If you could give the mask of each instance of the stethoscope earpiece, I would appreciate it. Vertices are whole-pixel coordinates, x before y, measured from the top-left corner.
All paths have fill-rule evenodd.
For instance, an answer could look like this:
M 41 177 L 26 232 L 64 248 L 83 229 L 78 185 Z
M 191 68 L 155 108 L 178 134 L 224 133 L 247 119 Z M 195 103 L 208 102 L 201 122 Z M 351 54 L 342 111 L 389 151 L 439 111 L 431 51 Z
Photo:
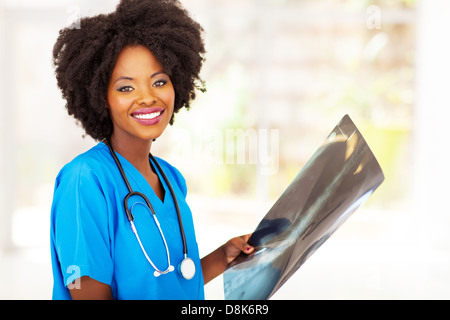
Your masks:
M 154 273 L 154 277 L 158 278 L 160 275 L 168 273 L 174 271 L 174 269 L 175 269 L 173 265 L 170 265 L 166 271 L 164 272 L 159 271 L 155 270 Z

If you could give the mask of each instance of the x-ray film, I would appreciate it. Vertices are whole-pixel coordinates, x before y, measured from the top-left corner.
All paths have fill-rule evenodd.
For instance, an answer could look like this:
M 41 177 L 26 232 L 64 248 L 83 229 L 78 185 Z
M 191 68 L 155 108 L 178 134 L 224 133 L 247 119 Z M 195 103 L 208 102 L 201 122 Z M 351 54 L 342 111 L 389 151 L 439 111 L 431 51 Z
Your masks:
M 347 114 L 334 129 L 325 141 L 295 178 L 259 224 L 249 241 L 255 248 L 254 254 L 239 256 L 236 263 L 225 271 L 223 276 L 225 299 L 235 300 L 240 299 L 269 299 L 357 208 L 361 206 L 384 180 L 384 176 L 376 159 L 362 136 Z

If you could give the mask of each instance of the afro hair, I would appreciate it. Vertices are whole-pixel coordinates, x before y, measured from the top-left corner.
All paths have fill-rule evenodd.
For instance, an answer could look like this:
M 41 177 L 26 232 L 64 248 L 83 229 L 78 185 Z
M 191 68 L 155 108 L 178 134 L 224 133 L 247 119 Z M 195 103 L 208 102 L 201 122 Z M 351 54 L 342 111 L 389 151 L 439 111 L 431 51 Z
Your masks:
M 203 28 L 189 16 L 178 0 L 122 0 L 114 12 L 80 19 L 80 28 L 67 27 L 61 30 L 53 49 L 53 60 L 58 85 L 66 102 L 67 111 L 81 124 L 87 134 L 97 141 L 110 137 L 114 128 L 107 107 L 107 90 L 109 81 L 118 56 L 124 47 L 132 45 L 142 45 L 148 48 L 162 65 L 166 73 L 170 76 L 175 92 L 174 114 L 184 107 L 189 108 L 191 101 L 196 97 L 196 89 L 204 91 L 204 84 L 199 75 L 205 51 L 202 35 Z M 174 120 L 173 115 L 170 124 Z

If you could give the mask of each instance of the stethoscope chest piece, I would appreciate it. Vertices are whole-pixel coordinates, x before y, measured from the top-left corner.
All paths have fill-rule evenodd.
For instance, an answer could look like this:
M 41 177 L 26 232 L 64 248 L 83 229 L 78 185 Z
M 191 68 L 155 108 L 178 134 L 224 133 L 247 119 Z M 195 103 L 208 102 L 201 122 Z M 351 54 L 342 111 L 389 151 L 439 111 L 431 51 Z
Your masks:
M 179 266 L 179 273 L 187 280 L 189 280 L 193 278 L 195 274 L 196 270 L 195 264 L 191 258 L 185 257 L 185 258 L 181 263 Z

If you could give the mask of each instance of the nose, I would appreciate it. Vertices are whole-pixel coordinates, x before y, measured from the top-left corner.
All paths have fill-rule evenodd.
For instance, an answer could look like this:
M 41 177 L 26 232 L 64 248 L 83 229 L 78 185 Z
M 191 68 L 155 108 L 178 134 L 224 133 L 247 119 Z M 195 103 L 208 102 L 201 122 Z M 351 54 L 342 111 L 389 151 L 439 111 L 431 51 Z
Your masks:
M 156 95 L 151 88 L 144 88 L 139 91 L 139 95 L 136 101 L 139 105 L 147 105 L 149 106 L 153 104 L 157 101 L 157 97 Z

